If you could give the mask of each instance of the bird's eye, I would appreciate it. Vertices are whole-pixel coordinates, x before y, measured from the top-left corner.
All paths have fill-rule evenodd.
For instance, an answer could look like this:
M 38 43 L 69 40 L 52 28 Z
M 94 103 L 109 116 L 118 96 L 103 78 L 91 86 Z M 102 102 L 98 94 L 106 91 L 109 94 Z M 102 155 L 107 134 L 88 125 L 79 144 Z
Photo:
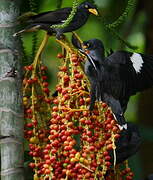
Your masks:
M 85 49 L 88 49 L 91 45 L 89 42 L 85 42 L 83 45 L 84 50 Z
M 84 5 L 86 6 L 84 7 L 88 9 L 90 7 L 88 5 Z
M 89 48 L 90 47 L 90 43 L 88 43 L 85 45 Z

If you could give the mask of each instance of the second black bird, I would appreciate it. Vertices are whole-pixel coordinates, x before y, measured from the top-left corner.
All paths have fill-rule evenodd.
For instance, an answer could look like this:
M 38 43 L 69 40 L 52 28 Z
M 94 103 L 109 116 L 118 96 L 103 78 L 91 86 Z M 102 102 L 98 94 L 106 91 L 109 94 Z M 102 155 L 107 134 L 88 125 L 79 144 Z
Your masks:
M 113 53 L 107 57 L 104 56 L 105 52 L 103 44 L 99 39 L 93 39 L 88 41 L 83 42 L 82 47 L 73 40 L 73 44 L 79 48 L 81 52 L 86 55 L 88 60 L 85 64 L 85 72 L 89 79 L 90 80 L 91 88 L 90 94 L 91 98 L 90 110 L 93 110 L 95 101 L 102 101 L 108 104 L 111 108 L 120 126 L 126 128 L 126 122 L 124 118 L 124 113 L 127 107 L 128 102 L 130 97 L 138 92 L 142 91 L 153 86 L 153 56 L 136 53 L 129 52 L 125 51 L 117 51 Z

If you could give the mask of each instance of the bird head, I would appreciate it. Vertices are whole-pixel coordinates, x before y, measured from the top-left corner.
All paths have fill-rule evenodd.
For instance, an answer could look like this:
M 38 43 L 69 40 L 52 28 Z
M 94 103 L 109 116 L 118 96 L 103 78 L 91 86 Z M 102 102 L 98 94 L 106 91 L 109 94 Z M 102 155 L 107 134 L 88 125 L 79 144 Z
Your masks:
M 85 52 L 91 56 L 94 60 L 95 61 L 99 61 L 103 58 L 101 57 L 104 57 L 104 46 L 101 40 L 97 39 L 90 39 L 92 40 L 84 41 L 82 46 Z
M 87 57 L 90 63 L 91 63 L 95 70 L 97 70 L 97 67 L 103 62 L 104 52 L 104 46 L 101 40 L 95 39 L 90 39 L 92 40 L 84 41 L 82 47 L 82 48 L 84 52 L 84 53 Z
M 96 6 L 89 2 L 84 2 L 80 4 L 79 7 L 81 9 L 87 10 L 88 12 L 97 16 L 99 15 L 98 11 L 96 7 Z
M 87 41 L 84 41 L 83 44 L 84 48 L 88 50 L 92 50 L 101 49 L 103 52 L 104 50 L 104 46 L 101 40 L 97 39 L 91 39 Z
M 86 41 L 85 41 L 82 43 L 73 33 L 72 40 L 72 44 L 83 54 L 88 58 L 88 60 L 92 65 L 97 72 L 97 69 L 96 64 L 101 63 L 102 59 L 104 56 L 104 47 L 102 41 L 101 41 L 97 39 L 93 39 Z

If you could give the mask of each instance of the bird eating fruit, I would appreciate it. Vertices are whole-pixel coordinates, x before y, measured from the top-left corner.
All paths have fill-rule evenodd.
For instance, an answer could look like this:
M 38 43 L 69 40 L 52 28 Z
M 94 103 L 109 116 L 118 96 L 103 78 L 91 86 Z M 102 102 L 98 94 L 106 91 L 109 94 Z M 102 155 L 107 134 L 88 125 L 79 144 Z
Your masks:
M 37 31 L 35 30 L 41 29 L 46 31 L 50 34 L 51 34 L 55 33 L 57 39 L 60 39 L 63 33 L 70 32 L 74 31 L 78 29 L 86 23 L 90 14 L 98 15 L 98 10 L 97 12 L 96 6 L 91 3 L 87 2 L 82 2 L 77 8 L 77 10 L 72 20 L 66 27 L 60 28 L 53 28 L 50 26 L 55 25 L 60 25 L 64 23 L 69 16 L 72 10 L 72 8 L 70 7 L 58 9 L 54 11 L 50 11 L 41 13 L 36 15 L 30 15 L 26 20 L 27 26 L 23 29 L 13 35 L 16 36 L 24 32 Z
M 93 39 L 86 41 L 84 41 L 82 45 L 73 37 L 72 43 L 76 47 L 85 55 L 88 59 L 85 64 L 85 72 L 89 79 L 91 86 L 90 94 L 91 98 L 91 101 L 89 109 L 92 110 L 94 109 L 94 104 L 96 100 L 105 102 L 112 109 L 113 113 L 121 128 L 127 128 L 127 124 L 124 117 L 124 113 L 127 107 L 128 102 L 130 97 L 138 92 L 140 92 L 153 86 L 153 56 L 149 55 L 139 54 L 141 53 L 135 53 L 124 51 L 117 51 L 113 53 L 107 57 L 104 56 L 105 50 L 102 41 L 97 39 Z

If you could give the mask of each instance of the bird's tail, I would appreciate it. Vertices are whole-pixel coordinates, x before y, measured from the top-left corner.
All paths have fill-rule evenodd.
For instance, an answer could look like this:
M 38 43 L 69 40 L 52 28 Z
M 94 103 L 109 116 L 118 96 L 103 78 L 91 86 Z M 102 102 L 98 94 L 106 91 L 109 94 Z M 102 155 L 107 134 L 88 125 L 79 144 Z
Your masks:
M 42 25 L 30 25 L 26 27 L 26 28 L 19 31 L 13 34 L 13 37 L 15 37 L 25 32 L 33 32 L 38 30 L 41 26 Z
M 121 114 L 115 114 L 113 113 L 115 119 L 118 123 L 120 130 L 126 129 L 125 130 L 127 129 L 127 123 L 123 115 Z
M 34 12 L 27 12 L 23 14 L 17 18 L 17 21 L 21 24 L 28 23 L 26 22 L 31 23 L 32 21 L 32 17 L 33 17 L 38 14 Z
M 21 30 L 13 34 L 13 37 L 19 36 L 17 35 L 24 33 L 22 32 L 26 32 L 26 30 L 24 29 L 22 30 Z

